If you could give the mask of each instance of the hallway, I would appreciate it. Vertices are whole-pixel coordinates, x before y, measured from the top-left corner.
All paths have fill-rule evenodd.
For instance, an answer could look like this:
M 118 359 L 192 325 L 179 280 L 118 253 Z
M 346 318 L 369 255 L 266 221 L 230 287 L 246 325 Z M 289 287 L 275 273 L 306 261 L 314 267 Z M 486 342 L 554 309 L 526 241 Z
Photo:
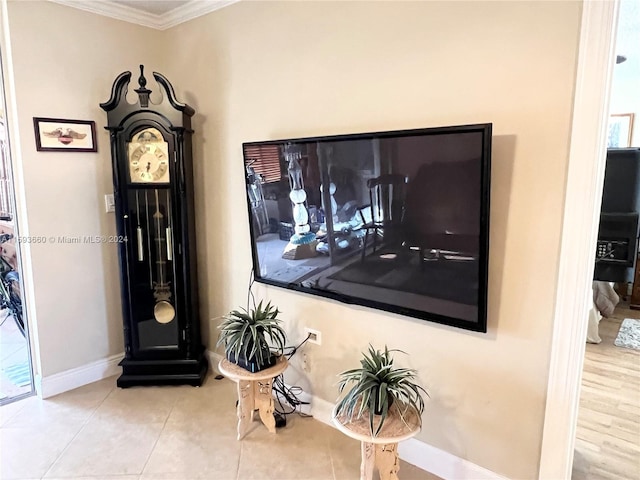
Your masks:
M 585 358 L 572 480 L 581 480 L 640 479 L 640 350 L 618 347 L 613 344 L 622 322 L 625 318 L 640 318 L 640 311 L 628 309 L 628 303 L 621 302 L 611 317 L 601 319 L 599 333 L 602 339 L 600 344 L 587 344 Z

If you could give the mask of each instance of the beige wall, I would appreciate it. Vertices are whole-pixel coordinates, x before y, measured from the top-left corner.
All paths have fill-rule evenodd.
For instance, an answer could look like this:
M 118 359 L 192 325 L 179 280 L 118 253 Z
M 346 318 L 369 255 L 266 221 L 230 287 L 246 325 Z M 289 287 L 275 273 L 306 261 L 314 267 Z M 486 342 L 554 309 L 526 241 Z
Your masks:
M 310 384 L 314 394 L 328 401 L 336 400 L 336 373 L 354 366 L 368 342 L 402 349 L 412 355 L 397 361 L 417 369 L 431 396 L 419 439 L 511 478 L 534 478 L 538 469 L 552 326 L 552 320 L 581 6 L 579 2 L 342 2 L 243 2 L 169 30 L 165 40 L 174 57 L 166 73 L 178 88 L 179 96 L 197 108 L 195 139 L 200 270 L 204 318 L 213 318 L 244 302 L 251 261 L 244 191 L 241 145 L 243 141 L 484 122 L 494 123 L 491 229 L 489 332 L 484 335 L 260 285 L 254 291 L 280 305 L 292 343 L 302 340 L 304 324 L 322 331 L 323 346 L 306 348 L 311 372 L 305 374 L 296 364 L 301 383 Z M 210 322 L 209 346 L 215 344 L 217 320 Z
M 151 70 L 163 70 L 163 59 L 156 41 L 161 32 L 47 2 L 11 2 L 8 7 L 18 120 L 29 235 L 48 237 L 84 235 L 106 235 L 115 233 L 114 213 L 104 213 L 104 194 L 113 192 L 108 135 L 104 128 L 107 114 L 99 108 L 99 103 L 108 100 L 113 79 L 125 69 L 135 69 L 141 61 Z M 45 377 L 103 359 L 123 351 L 122 322 L 116 244 L 64 244 L 48 240 L 46 244 L 33 244 L 31 248 L 32 278 L 25 279 L 34 283 L 41 374 Z M 96 121 L 98 153 L 36 152 L 32 117 L 50 117 Z
M 309 325 L 323 332 L 323 345 L 306 347 L 311 372 L 302 372 L 297 356 L 290 373 L 322 400 L 335 401 L 337 373 L 355 365 L 368 343 L 403 349 L 411 355 L 397 362 L 419 369 L 421 380 L 431 394 L 420 440 L 511 478 L 534 478 L 538 469 L 548 366 L 581 5 L 577 2 L 242 2 L 161 33 L 46 2 L 10 2 L 9 9 L 29 225 L 31 235 L 89 235 L 114 233 L 114 218 L 103 210 L 103 195 L 112 190 L 107 135 L 102 129 L 106 116 L 97 103 L 107 100 L 114 76 L 141 63 L 166 75 L 176 88 L 178 98 L 194 106 L 199 269 L 203 319 L 214 318 L 244 302 L 251 263 L 241 153 L 242 141 L 484 122 L 494 122 L 491 229 L 489 333 L 480 334 L 259 285 L 254 292 L 278 303 L 292 344 L 303 339 L 303 326 Z M 42 365 L 45 377 L 123 351 L 116 252 L 113 245 L 43 245 L 31 248 Z M 92 119 L 98 124 L 98 154 L 36 153 L 32 133 L 32 116 Z M 211 347 L 216 341 L 215 321 L 204 321 L 205 341 Z

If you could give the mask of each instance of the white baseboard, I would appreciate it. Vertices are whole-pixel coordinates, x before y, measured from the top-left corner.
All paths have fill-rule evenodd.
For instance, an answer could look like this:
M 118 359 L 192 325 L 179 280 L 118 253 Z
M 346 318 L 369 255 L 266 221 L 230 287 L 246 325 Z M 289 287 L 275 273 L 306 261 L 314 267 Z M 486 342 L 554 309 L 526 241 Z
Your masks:
M 450 453 L 437 448 L 419 440 L 413 438 L 400 443 L 398 448 L 401 459 L 421 469 L 440 477 L 445 480 L 508 480 L 507 478 Z M 304 405 L 302 411 L 311 415 L 317 420 L 335 428 L 331 420 L 334 404 L 305 392 L 298 395 L 300 400 L 310 402 L 310 408 Z M 222 356 L 214 352 L 207 350 L 206 354 L 209 358 L 212 368 L 217 371 L 217 366 Z
M 400 458 L 407 462 L 446 480 L 507 480 L 507 478 L 450 453 L 413 438 L 399 443 L 398 449 Z
M 117 364 L 124 358 L 124 353 L 120 353 L 76 368 L 38 379 L 40 383 L 38 393 L 43 399 L 48 398 L 103 379 L 120 373 L 120 369 Z

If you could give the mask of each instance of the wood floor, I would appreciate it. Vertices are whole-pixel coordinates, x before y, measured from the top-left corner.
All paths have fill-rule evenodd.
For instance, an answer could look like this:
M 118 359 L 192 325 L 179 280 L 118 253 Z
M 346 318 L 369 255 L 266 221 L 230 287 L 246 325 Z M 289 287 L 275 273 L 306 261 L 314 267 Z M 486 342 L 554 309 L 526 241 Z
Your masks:
M 616 309 L 612 317 L 601 319 L 599 330 L 602 340 L 601 344 L 587 344 L 586 349 L 572 480 L 640 480 L 640 350 L 617 347 L 613 344 L 622 321 L 626 318 L 640 319 L 640 311 L 630 310 L 627 303 L 621 303 Z

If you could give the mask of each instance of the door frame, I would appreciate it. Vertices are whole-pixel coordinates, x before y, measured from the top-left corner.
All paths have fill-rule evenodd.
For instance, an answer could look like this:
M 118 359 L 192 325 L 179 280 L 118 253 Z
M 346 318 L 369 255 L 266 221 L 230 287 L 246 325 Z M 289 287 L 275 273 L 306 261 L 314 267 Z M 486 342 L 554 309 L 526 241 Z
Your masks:
M 22 160 L 22 154 L 16 97 L 15 79 L 13 72 L 13 65 L 7 0 L 0 0 L 0 37 L 1 75 L 4 85 L 5 123 L 9 148 L 14 198 L 14 222 L 16 233 L 22 236 L 30 236 L 29 232 Z M 29 243 L 20 243 L 17 253 L 20 275 L 23 310 L 23 315 L 29 352 L 30 364 L 32 379 L 32 392 L 41 397 L 41 365 L 37 327 L 32 264 Z
M 609 1 L 584 0 L 583 5 L 575 87 L 573 113 L 559 264 L 546 404 L 538 479 L 571 478 L 587 328 L 587 315 L 592 302 L 592 281 L 606 158 L 606 129 L 609 110 L 611 79 L 615 62 L 615 42 L 619 5 L 619 0 Z

